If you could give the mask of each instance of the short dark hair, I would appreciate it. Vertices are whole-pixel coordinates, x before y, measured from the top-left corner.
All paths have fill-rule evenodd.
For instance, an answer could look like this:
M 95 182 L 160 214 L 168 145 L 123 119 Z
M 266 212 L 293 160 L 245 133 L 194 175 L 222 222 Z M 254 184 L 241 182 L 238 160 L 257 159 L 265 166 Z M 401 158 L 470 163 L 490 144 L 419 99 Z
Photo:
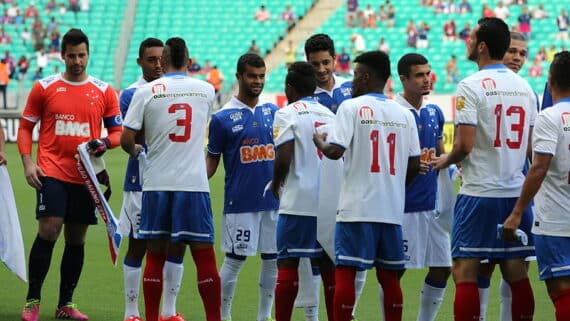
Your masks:
M 570 74 L 570 51 L 562 51 L 557 53 L 556 53 L 552 62 L 549 69 L 551 85 L 550 86 L 562 91 L 570 91 L 570 77 L 567 76 Z
M 511 31 L 510 34 L 510 39 L 513 40 L 517 40 L 526 42 L 528 41 L 527 39 L 522 33 L 514 31 Z
M 248 65 L 256 68 L 260 68 L 265 67 L 265 63 L 263 59 L 259 55 L 252 53 L 246 53 L 241 56 L 238 60 L 237 65 L 237 73 L 242 75 L 245 71 L 245 66 Z
M 315 74 L 312 65 L 306 62 L 301 61 L 297 61 L 290 65 L 286 77 L 286 83 L 294 88 L 300 95 L 305 96 L 309 96 L 313 94 L 317 86 Z
M 174 37 L 168 39 L 165 43 L 165 50 L 162 54 L 168 57 L 167 58 L 171 66 L 177 69 L 183 68 L 188 58 L 188 51 L 185 40 L 179 37 Z
M 479 28 L 476 33 L 477 41 L 478 43 L 485 42 L 488 49 L 490 58 L 496 60 L 502 60 L 510 45 L 511 36 L 507 24 L 502 19 L 494 17 L 490 17 L 488 18 L 481 18 L 478 22 Z
M 362 54 L 357 57 L 354 62 L 367 66 L 372 72 L 372 76 L 379 80 L 385 84 L 387 80 L 391 74 L 390 67 L 390 63 L 389 56 L 385 53 L 381 51 L 376 50 L 374 51 L 369 51 Z
M 400 58 L 398 62 L 398 74 L 406 77 L 410 77 L 410 71 L 412 66 L 419 65 L 424 65 L 429 63 L 425 56 L 415 53 L 408 53 Z
M 156 47 L 164 47 L 164 43 L 159 39 L 150 37 L 142 41 L 139 47 L 139 58 L 142 58 L 144 52 L 147 48 Z
M 82 44 L 80 43 L 85 43 L 86 45 L 87 51 L 89 54 L 89 41 L 87 35 L 80 29 L 75 28 L 71 28 L 70 30 L 65 33 L 62 39 L 61 46 L 61 50 L 62 54 L 65 54 L 66 49 L 67 45 L 69 45 L 76 46 Z
M 311 53 L 322 51 L 328 51 L 332 57 L 335 57 L 335 49 L 333 40 L 326 34 L 316 34 L 307 39 L 306 43 L 304 48 L 307 59 Z

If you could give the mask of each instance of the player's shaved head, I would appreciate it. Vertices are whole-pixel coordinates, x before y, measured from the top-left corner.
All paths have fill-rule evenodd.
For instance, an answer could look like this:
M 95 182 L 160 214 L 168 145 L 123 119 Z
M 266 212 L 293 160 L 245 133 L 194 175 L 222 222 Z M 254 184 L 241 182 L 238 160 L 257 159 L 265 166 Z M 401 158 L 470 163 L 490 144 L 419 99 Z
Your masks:
M 401 57 L 398 63 L 398 74 L 402 76 L 409 77 L 410 75 L 411 67 L 417 65 L 425 65 L 429 63 L 425 56 L 415 53 L 410 53 Z
M 388 56 L 386 53 L 376 50 L 378 51 L 372 51 L 366 52 L 355 58 L 354 62 L 365 66 L 374 78 L 384 85 L 391 74 L 390 67 L 390 61 Z
M 62 38 L 61 47 L 61 51 L 63 56 L 64 55 L 68 45 L 75 46 L 77 46 L 83 43 L 85 43 L 88 54 L 89 52 L 89 42 L 88 38 L 85 33 L 83 33 L 81 29 L 73 28 L 66 32 Z
M 560 92 L 570 92 L 570 77 L 567 76 L 570 74 L 570 51 L 561 51 L 555 55 L 553 60 L 550 66 L 549 73 L 549 86 L 554 89 Z
M 320 34 L 316 34 L 307 39 L 305 46 L 305 53 L 306 57 L 309 57 L 309 54 L 322 51 L 327 51 L 333 58 L 335 55 L 335 49 L 333 40 L 327 35 L 322 33 Z
M 181 38 L 177 37 L 174 37 L 167 40 L 164 47 L 163 52 L 163 57 L 164 65 L 167 66 L 169 65 L 176 69 L 181 69 L 185 67 L 188 63 L 189 56 L 185 41 Z
M 286 78 L 286 85 L 290 86 L 295 89 L 299 96 L 303 97 L 310 96 L 313 94 L 317 86 L 316 79 L 312 65 L 306 62 L 299 61 L 294 63 L 289 67 L 288 72 Z
M 164 47 L 164 43 L 159 39 L 150 37 L 142 41 L 139 47 L 139 58 L 142 58 L 144 54 L 145 49 L 153 47 Z
M 247 53 L 243 55 L 238 59 L 238 60 L 236 69 L 238 74 L 242 74 L 245 72 L 246 66 L 246 65 L 257 68 L 261 68 L 265 67 L 265 63 L 263 59 L 259 55 L 252 53 Z
M 483 18 L 478 21 L 478 28 L 475 33 L 477 41 L 477 44 L 484 42 L 487 46 L 490 58 L 496 60 L 502 60 L 505 53 L 509 47 L 511 36 L 508 26 L 502 19 L 494 17 Z

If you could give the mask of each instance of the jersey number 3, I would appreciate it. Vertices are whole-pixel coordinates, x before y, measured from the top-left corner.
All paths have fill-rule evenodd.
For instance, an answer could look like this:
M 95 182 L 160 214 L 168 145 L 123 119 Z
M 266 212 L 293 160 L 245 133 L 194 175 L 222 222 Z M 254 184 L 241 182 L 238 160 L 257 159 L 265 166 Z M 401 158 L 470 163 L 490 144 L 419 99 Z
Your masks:
M 183 118 L 176 118 L 176 127 L 183 127 L 184 130 L 182 135 L 175 133 L 169 133 L 169 139 L 174 142 L 185 142 L 189 140 L 191 136 L 192 111 L 191 105 L 184 103 L 180 104 L 175 104 L 171 105 L 168 109 L 168 113 L 172 114 L 176 113 L 180 111 L 183 112 Z
M 370 134 L 370 139 L 372 142 L 372 161 L 370 171 L 374 173 L 378 173 L 381 171 L 379 163 L 379 144 L 380 136 L 378 130 L 372 130 Z M 389 175 L 395 175 L 395 153 L 396 137 L 396 133 L 391 133 L 387 135 L 386 142 L 389 146 Z

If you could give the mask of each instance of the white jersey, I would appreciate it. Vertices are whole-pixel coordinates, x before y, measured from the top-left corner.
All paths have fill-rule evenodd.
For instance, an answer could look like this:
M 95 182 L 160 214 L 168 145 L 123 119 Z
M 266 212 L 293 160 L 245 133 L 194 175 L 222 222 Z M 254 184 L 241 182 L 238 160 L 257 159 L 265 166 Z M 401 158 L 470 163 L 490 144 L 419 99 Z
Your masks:
M 564 98 L 556 103 L 553 107 L 546 109 L 539 114 L 533 135 L 533 147 L 534 153 L 549 154 L 553 156 L 551 163 L 541 187 L 535 197 L 533 233 L 556 236 L 570 237 L 570 215 L 568 211 L 570 207 L 570 98 Z
M 315 128 L 322 125 L 333 123 L 335 115 L 326 107 L 316 102 L 313 97 L 308 97 L 295 102 L 277 111 L 274 122 L 274 140 L 277 147 L 288 142 L 294 141 L 294 154 L 285 183 L 280 201 L 279 213 L 307 216 L 317 216 L 319 188 L 319 170 L 322 156 L 315 146 L 312 140 Z
M 475 142 L 472 151 L 462 162 L 462 173 L 463 183 L 458 193 L 478 197 L 488 197 L 501 198 L 518 197 L 524 180 L 523 167 L 527 157 L 527 148 L 530 129 L 534 124 L 536 118 L 537 106 L 536 96 L 526 80 L 522 78 L 503 65 L 489 65 L 459 83 L 456 95 L 456 125 L 469 125 L 476 126 Z
M 408 158 L 420 156 L 420 148 L 416 124 L 413 114 L 385 96 L 380 94 L 369 94 L 344 101 L 338 111 L 335 129 L 329 143 L 345 148 L 344 181 L 341 191 L 337 221 L 348 222 L 376 222 L 402 225 L 405 200 L 405 181 L 407 170 Z
M 209 187 L 206 172 L 204 149 L 205 135 L 207 122 L 214 99 L 214 88 L 206 82 L 194 79 L 180 73 L 172 73 L 139 88 L 135 93 L 124 123 L 125 127 L 136 131 L 144 130 L 147 147 L 147 161 L 143 174 L 143 191 L 178 191 L 209 192 Z

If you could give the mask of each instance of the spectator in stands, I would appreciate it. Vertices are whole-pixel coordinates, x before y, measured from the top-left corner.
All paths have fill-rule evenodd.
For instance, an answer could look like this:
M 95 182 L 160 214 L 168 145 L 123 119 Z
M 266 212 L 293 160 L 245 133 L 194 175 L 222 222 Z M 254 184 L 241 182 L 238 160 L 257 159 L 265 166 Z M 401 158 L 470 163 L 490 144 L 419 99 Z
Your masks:
M 17 63 L 18 72 L 18 76 L 17 77 L 18 81 L 21 81 L 25 79 L 29 68 L 29 62 L 26 56 L 27 55 L 22 55 L 19 59 Z
M 459 83 L 459 77 L 457 65 L 457 59 L 455 55 L 451 55 L 450 59 L 446 64 L 445 68 L 446 72 L 446 82 L 455 84 Z
M 409 47 L 416 48 L 418 32 L 416 26 L 413 21 L 414 20 L 410 19 L 406 28 L 407 42 L 407 46 Z
M 0 62 L 0 93 L 2 94 L 3 98 L 3 108 L 7 110 L 7 88 L 10 80 L 9 77 L 9 72 L 8 67 L 4 59 L 3 58 Z
M 282 21 L 286 21 L 288 25 L 289 26 L 293 25 L 296 20 L 296 16 L 294 12 L 292 10 L 291 5 L 286 5 L 285 9 L 281 14 L 281 19 Z
M 48 0 L 45 7 L 47 13 L 49 14 L 56 10 L 57 6 L 55 0 Z
M 8 15 L 11 17 L 12 24 L 14 20 L 14 19 L 17 15 L 20 10 L 20 9 L 16 2 L 13 2 L 9 8 L 7 10 Z
M 526 6 L 522 6 L 521 13 L 517 19 L 519 24 L 518 25 L 519 31 L 524 35 L 528 42 L 529 39 L 530 41 L 531 33 L 531 20 L 532 18 Z
M 391 28 L 394 27 L 395 23 L 396 10 L 395 9 L 393 5 L 389 4 L 388 7 L 388 11 L 387 15 L 386 26 L 387 28 Z
M 444 24 L 443 30 L 444 28 L 444 41 L 455 41 L 457 38 L 457 34 L 455 21 L 453 19 L 448 21 Z
M 557 50 L 554 44 L 552 44 L 549 48 L 547 52 L 546 53 L 546 61 L 550 63 L 551 62 L 553 61 L 554 56 L 557 52 Z
M 384 37 L 381 37 L 379 42 L 378 49 L 378 50 L 382 51 L 388 55 L 390 54 L 390 47 L 388 43 L 386 42 Z
M 37 51 L 43 48 L 44 46 L 44 40 L 45 32 L 42 21 L 39 17 L 35 17 L 33 22 L 32 25 L 32 33 L 34 50 Z
M 424 21 L 423 20 L 420 24 L 419 28 L 417 29 L 418 33 L 417 48 L 428 48 L 429 46 L 429 42 L 428 38 L 429 32 L 432 28 Z
M 190 75 L 194 75 L 200 73 L 202 68 L 198 61 L 198 59 L 197 57 L 194 57 L 190 58 L 190 65 L 188 68 L 188 72 Z
M 535 19 L 543 19 L 548 17 L 549 16 L 547 12 L 545 11 L 544 11 L 542 3 L 539 3 L 536 9 L 531 10 L 532 12 L 532 18 Z
M 354 56 L 358 56 L 363 53 L 366 49 L 366 45 L 364 37 L 360 34 L 356 32 L 353 32 L 350 38 L 351 44 L 351 48 L 353 55 Z
M 211 84 L 214 88 L 215 90 L 216 100 L 218 104 L 218 107 L 221 103 L 221 96 L 220 92 L 222 88 L 222 84 L 224 79 L 222 73 L 215 64 L 212 69 L 206 74 L 206 81 Z
M 61 36 L 57 28 L 56 28 L 54 29 L 53 29 L 49 37 L 49 50 L 50 54 L 59 53 L 60 49 L 60 36 Z
M 255 16 L 254 16 L 257 21 L 261 22 L 265 22 L 269 20 L 270 18 L 270 14 L 268 10 L 267 11 L 264 5 L 261 5 L 257 11 L 256 10 Z
M 296 48 L 294 45 L 292 40 L 289 40 L 285 52 L 285 60 L 286 66 L 288 69 L 290 65 L 297 60 L 297 55 Z
M 388 17 L 388 13 L 385 7 L 385 5 L 380 5 L 379 8 L 378 16 L 378 20 L 382 23 L 386 21 Z
M 454 14 L 458 12 L 458 8 L 454 2 L 454 0 L 448 0 L 448 2 L 445 8 L 444 9 L 443 13 L 448 14 Z
M 26 19 L 29 18 L 33 18 L 39 16 L 39 14 L 38 10 L 35 6 L 35 4 L 34 2 L 30 2 L 29 6 L 26 9 L 24 15 Z
M 570 20 L 564 9 L 561 9 L 559 15 L 556 20 L 558 29 L 557 40 L 569 41 L 568 34 L 568 25 L 570 24 Z
M 482 9 L 482 17 L 485 18 L 494 17 L 495 15 L 494 11 L 490 8 L 488 4 L 484 3 Z
M 471 13 L 472 12 L 472 8 L 470 2 L 469 4 L 468 0 L 462 0 L 462 1 L 459 6 L 459 13 L 463 14 L 467 13 Z
M 375 28 L 377 27 L 376 22 L 376 15 L 370 4 L 368 4 L 363 12 L 365 20 L 365 27 L 368 28 Z
M 469 40 L 470 35 L 471 31 L 471 27 L 469 22 L 466 22 L 463 28 L 459 33 L 459 38 L 466 42 Z
M 43 69 L 41 68 L 37 68 L 34 74 L 31 79 L 32 81 L 36 81 L 40 80 L 44 78 L 43 73 Z
M 20 35 L 21 40 L 22 38 L 22 43 L 24 47 L 27 47 L 29 40 L 30 42 L 31 37 L 31 33 L 30 33 L 28 28 L 26 27 L 24 27 L 24 28 L 21 34 Z
M 0 44 L 10 44 L 11 42 L 11 36 L 7 33 L 3 27 L 0 30 Z
M 502 1 L 500 1 L 497 3 L 497 7 L 494 9 L 494 13 L 495 17 L 505 20 L 510 16 L 510 12 L 508 8 L 504 5 Z
M 31 59 L 35 59 L 38 68 L 43 70 L 47 65 L 49 59 L 47 54 L 46 54 L 44 49 L 42 48 L 40 51 L 36 52 L 36 57 Z
M 447 9 L 447 4 L 443 1 L 445 0 L 436 0 L 436 1 L 434 4 L 434 12 L 435 14 L 444 13 Z
M 64 3 L 60 3 L 59 5 L 59 9 L 58 11 L 60 15 L 61 16 L 62 16 L 67 12 L 67 8 Z
M 433 5 L 433 0 L 420 0 L 420 5 L 424 7 L 428 7 Z
M 537 56 L 540 60 L 541 61 L 543 62 L 547 60 L 547 55 L 546 50 L 544 46 L 541 46 L 538 51 Z
M 364 13 L 364 11 L 360 10 L 358 10 L 356 16 L 356 20 L 354 21 L 354 25 L 359 28 L 365 28 L 366 23 L 366 19 Z
M 90 10 L 90 1 L 88 0 L 80 0 L 80 10 L 83 12 L 89 12 Z
M 50 19 L 51 20 L 47 23 L 45 33 L 48 35 L 50 35 L 54 29 L 56 29 L 58 25 L 57 20 L 56 22 L 55 17 L 52 16 Z
M 3 14 L 0 18 L 0 24 L 3 25 L 12 23 L 12 19 L 8 14 L 8 10 L 6 9 L 5 8 Z
M 435 72 L 431 66 L 430 64 L 429 67 L 431 71 L 429 77 L 430 85 L 429 89 L 432 95 L 434 92 L 435 84 L 437 80 L 437 77 Z
M 347 9 L 346 18 L 346 23 L 349 28 L 351 28 L 355 26 L 356 15 L 358 10 L 358 0 L 347 0 L 347 4 L 346 5 Z
M 205 75 L 210 71 L 213 67 L 208 59 L 207 59 L 201 69 L 200 72 Z
M 338 56 L 338 62 L 339 63 L 334 65 L 336 66 L 338 65 L 338 72 L 343 76 L 349 76 L 351 73 L 350 62 L 351 60 L 349 55 L 343 47 L 341 52 Z
M 259 55 L 260 55 L 260 50 L 258 46 L 257 47 L 256 42 L 255 40 L 251 40 L 251 43 L 249 48 L 248 49 L 248 53 L 253 53 Z
M 72 13 L 73 12 L 75 19 L 76 23 L 78 20 L 78 14 L 80 10 L 79 0 L 69 0 L 69 9 Z
M 25 20 L 25 18 L 23 14 L 20 9 L 18 9 L 14 18 L 12 22 L 13 24 L 18 25 L 24 24 Z
M 12 56 L 11 55 L 9 50 L 6 50 L 5 53 L 3 60 L 4 58 L 6 65 L 7 63 L 9 73 L 9 77 L 10 79 L 14 79 L 16 76 L 16 63 L 14 57 Z
M 533 64 L 529 67 L 528 72 L 529 72 L 529 76 L 533 78 L 537 78 L 541 76 L 542 76 L 543 70 L 540 60 L 537 56 L 533 61 Z

